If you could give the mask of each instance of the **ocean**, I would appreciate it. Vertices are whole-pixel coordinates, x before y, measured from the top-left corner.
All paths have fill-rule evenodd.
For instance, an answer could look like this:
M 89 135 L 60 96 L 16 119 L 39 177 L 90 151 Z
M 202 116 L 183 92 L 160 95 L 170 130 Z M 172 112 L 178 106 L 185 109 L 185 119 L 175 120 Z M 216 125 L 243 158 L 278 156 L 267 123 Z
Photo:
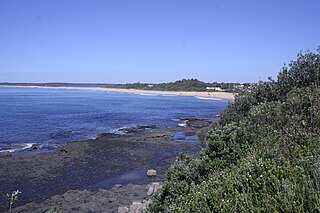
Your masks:
M 155 125 L 158 127 L 173 127 L 182 124 L 180 118 L 186 117 L 215 116 L 221 113 L 227 106 L 230 100 L 209 99 L 197 97 L 185 97 L 175 96 L 119 93 L 96 91 L 91 91 L 49 88 L 0 87 L 0 153 L 20 151 L 29 148 L 35 144 L 42 148 L 50 149 L 58 146 L 70 141 L 75 141 L 89 139 L 94 139 L 99 133 L 114 132 L 121 128 L 128 128 L 140 125 Z

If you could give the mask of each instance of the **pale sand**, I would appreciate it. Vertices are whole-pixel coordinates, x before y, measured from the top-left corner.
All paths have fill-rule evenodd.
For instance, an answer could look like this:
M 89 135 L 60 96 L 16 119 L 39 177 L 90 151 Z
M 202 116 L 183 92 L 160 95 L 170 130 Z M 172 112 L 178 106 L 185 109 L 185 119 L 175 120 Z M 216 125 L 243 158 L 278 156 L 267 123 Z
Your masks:
M 61 89 L 83 90 L 97 91 L 114 92 L 130 93 L 145 94 L 163 95 L 184 96 L 189 96 L 206 98 L 225 99 L 234 99 L 235 94 L 233 93 L 221 92 L 197 92 L 177 91 L 157 91 L 149 90 L 129 89 L 112 88 L 92 87 L 55 87 L 35 86 L 7 86 L 10 87 L 19 87 L 40 88 Z

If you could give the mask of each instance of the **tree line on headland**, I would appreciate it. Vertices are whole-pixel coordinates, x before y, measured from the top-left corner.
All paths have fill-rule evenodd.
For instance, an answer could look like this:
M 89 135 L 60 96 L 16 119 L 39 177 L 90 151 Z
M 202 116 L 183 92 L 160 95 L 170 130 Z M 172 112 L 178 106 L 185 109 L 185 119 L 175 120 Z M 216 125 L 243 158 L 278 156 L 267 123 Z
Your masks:
M 132 89 L 153 90 L 160 91 L 194 91 L 198 92 L 211 91 L 237 92 L 250 87 L 250 83 L 241 84 L 239 83 L 223 83 L 225 82 L 217 83 L 219 82 L 208 83 L 195 79 L 191 78 L 193 79 L 184 79 L 173 82 L 165 83 L 152 84 L 150 83 L 143 83 L 137 82 L 139 83 L 123 84 L 115 84 L 111 86 L 115 88 Z
M 0 83 L 0 85 L 11 86 L 30 86 L 51 87 L 103 87 L 110 88 L 133 89 L 149 90 L 162 91 L 189 91 L 195 92 L 214 91 L 237 92 L 250 89 L 250 83 L 241 84 L 239 83 L 223 83 L 225 82 L 217 83 L 219 82 L 207 83 L 203 82 L 196 79 L 183 79 L 174 82 L 153 84 L 155 83 L 139 83 L 141 82 L 136 83 L 118 84 L 106 84 L 100 83 L 102 84 L 86 83 L 56 83 L 58 82 L 52 83 L 8 83 L 6 82 Z
M 199 159 L 182 153 L 167 173 L 167 181 L 154 197 L 151 209 L 154 212 L 320 212 L 320 53 L 320 47 L 316 53 L 308 52 L 298 54 L 297 60 L 282 68 L 276 80 L 270 79 L 266 82 L 260 82 L 251 86 L 251 91 L 242 91 L 236 95 L 235 101 L 222 113 L 220 121 L 212 124 L 207 133 L 205 139 L 206 147 L 202 150 Z

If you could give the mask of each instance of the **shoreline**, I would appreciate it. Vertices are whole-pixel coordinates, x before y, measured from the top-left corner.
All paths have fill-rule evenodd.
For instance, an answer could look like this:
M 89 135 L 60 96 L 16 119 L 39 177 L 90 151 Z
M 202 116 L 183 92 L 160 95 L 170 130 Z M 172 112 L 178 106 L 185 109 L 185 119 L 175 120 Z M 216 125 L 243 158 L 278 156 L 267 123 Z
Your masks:
M 53 207 L 58 210 L 71 211 L 78 209 L 83 212 L 88 212 L 92 207 L 97 211 L 108 209 L 112 212 L 116 212 L 120 206 L 128 206 L 131 202 L 141 199 L 151 199 L 146 194 L 145 185 L 152 182 L 161 182 L 165 180 L 165 173 L 180 152 L 197 155 L 201 149 L 201 144 L 187 141 L 187 137 L 195 135 L 198 130 L 211 124 L 204 119 L 190 118 L 188 127 L 159 128 L 149 129 L 149 128 L 130 130 L 124 135 L 106 133 L 100 135 L 95 139 L 70 142 L 57 148 L 55 152 L 45 152 L 32 155 L 32 150 L 29 155 L 2 155 L 0 163 L 0 173 L 4 175 L 0 176 L 0 194 L 5 194 L 18 189 L 22 192 L 15 206 L 14 212 L 43 212 Z M 177 132 L 185 132 L 185 141 L 179 141 L 174 137 Z M 154 168 L 157 172 L 157 176 L 152 178 L 146 176 L 146 171 Z M 0 211 L 8 211 L 4 196 L 0 201 Z M 82 201 L 74 201 L 78 197 L 82 197 L 87 202 L 84 206 Z M 106 199 L 106 197 L 111 200 L 101 203 L 96 199 Z M 118 184 L 123 186 L 118 189 L 112 189 Z M 109 194 L 114 191 L 119 194 Z
M 67 89 L 74 90 L 95 91 L 113 92 L 122 93 L 138 94 L 155 95 L 168 95 L 177 96 L 194 97 L 198 97 L 212 99 L 221 99 L 234 100 L 235 96 L 235 94 L 234 93 L 222 92 L 202 92 L 180 91 L 162 91 L 152 90 L 130 89 L 114 88 L 92 87 L 68 87 L 64 86 L 58 87 L 36 86 L 23 86 L 15 85 L 17 86 L 0 85 L 0 87 L 9 87 L 30 88 L 35 88 L 56 89 Z

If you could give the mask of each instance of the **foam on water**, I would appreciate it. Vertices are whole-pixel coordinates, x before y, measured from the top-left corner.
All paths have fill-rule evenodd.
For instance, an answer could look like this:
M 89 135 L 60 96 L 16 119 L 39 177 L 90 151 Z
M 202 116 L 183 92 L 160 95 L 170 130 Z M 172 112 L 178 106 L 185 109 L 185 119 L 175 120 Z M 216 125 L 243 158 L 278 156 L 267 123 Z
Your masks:
M 11 144 L 10 148 L 6 149 L 5 147 L 3 150 L 0 150 L 0 153 L 9 153 L 25 150 L 30 148 L 34 145 L 31 143 L 24 143 L 22 144 Z
M 202 100 L 208 100 L 221 101 L 222 99 L 207 97 L 193 96 L 196 98 Z
M 177 124 L 177 126 L 182 127 L 187 127 L 188 120 L 183 120 L 182 122 Z
M 160 96 L 160 94 L 156 94 L 146 93 L 134 93 L 135 95 L 148 96 Z
M 173 95 L 165 94 L 167 95 L 162 94 L 161 96 L 166 97 L 176 97 L 178 95 Z

